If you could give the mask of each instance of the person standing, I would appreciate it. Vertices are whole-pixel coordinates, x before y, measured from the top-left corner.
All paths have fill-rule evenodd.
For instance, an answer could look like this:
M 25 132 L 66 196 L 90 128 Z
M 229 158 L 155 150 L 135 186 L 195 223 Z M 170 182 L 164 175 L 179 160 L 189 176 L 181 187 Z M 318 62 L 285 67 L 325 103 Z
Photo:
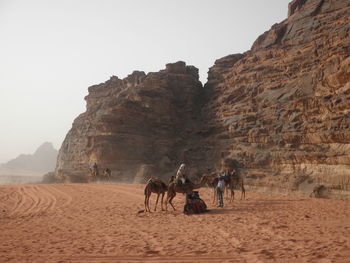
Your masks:
M 224 205 L 223 196 L 225 188 L 225 176 L 224 174 L 220 174 L 218 179 L 218 183 L 216 188 L 217 190 L 218 199 L 219 203 L 218 207 L 224 208 L 223 207 Z
M 99 173 L 97 163 L 95 162 L 92 167 L 93 176 L 96 178 L 97 177 L 99 177 Z

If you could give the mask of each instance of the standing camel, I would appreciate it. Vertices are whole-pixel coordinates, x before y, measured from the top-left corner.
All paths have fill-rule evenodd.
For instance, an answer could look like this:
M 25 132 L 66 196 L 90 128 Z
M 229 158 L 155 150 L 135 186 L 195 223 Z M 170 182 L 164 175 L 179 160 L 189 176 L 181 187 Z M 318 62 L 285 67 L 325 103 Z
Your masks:
M 206 184 L 211 190 L 212 188 L 213 198 L 213 204 L 215 203 L 217 198 L 216 187 L 218 183 L 218 174 L 216 173 L 210 173 L 212 174 L 204 175 L 206 178 Z
M 89 181 L 93 181 L 97 180 L 99 176 L 99 172 L 98 167 L 96 162 L 95 162 L 92 167 L 89 168 L 90 172 L 90 176 Z
M 149 200 L 152 193 L 152 192 L 157 194 L 157 198 L 154 210 L 155 212 L 156 210 L 160 194 L 162 194 L 161 203 L 161 207 L 162 211 L 164 210 L 163 207 L 163 201 L 165 193 L 166 192 L 168 188 L 166 184 L 162 180 L 155 178 L 150 178 L 148 181 L 144 190 L 145 198 L 144 204 L 145 206 L 145 211 L 151 212 L 149 206 Z
M 245 190 L 244 185 L 243 178 L 241 178 L 240 178 L 234 171 L 225 173 L 225 180 L 226 198 L 229 198 L 229 202 L 232 202 L 234 199 L 234 189 L 236 186 L 240 186 L 241 190 L 241 199 L 245 199 Z M 207 185 L 213 190 L 213 203 L 214 205 L 217 201 L 217 189 L 216 189 L 218 182 L 218 176 L 216 173 L 212 173 L 214 174 L 208 175 L 208 181 Z
M 239 177 L 239 176 L 233 169 L 231 172 L 227 172 L 226 174 L 226 178 L 225 182 L 226 182 L 227 191 L 231 194 L 230 198 L 230 202 L 232 202 L 234 199 L 234 188 L 237 186 L 241 188 L 241 200 L 244 199 L 245 199 L 245 191 L 243 178 Z
M 89 183 L 90 182 L 98 181 L 97 180 L 99 176 L 99 175 L 98 171 L 94 170 L 90 168 L 90 175 L 88 179 Z
M 202 176 L 202 177 L 199 183 L 195 184 L 196 183 L 189 182 L 184 185 L 180 184 L 182 185 L 175 184 L 175 182 L 174 180 L 170 182 L 168 186 L 168 190 L 166 200 L 166 212 L 168 203 L 171 205 L 175 212 L 176 209 L 172 203 L 172 201 L 176 195 L 176 193 L 181 193 L 186 194 L 186 198 L 187 198 L 187 194 L 192 193 L 194 189 L 196 189 L 200 188 L 206 184 L 208 179 L 207 176 Z
M 107 181 L 110 181 L 111 177 L 111 170 L 108 168 L 106 168 L 103 172 L 103 177 L 107 179 Z

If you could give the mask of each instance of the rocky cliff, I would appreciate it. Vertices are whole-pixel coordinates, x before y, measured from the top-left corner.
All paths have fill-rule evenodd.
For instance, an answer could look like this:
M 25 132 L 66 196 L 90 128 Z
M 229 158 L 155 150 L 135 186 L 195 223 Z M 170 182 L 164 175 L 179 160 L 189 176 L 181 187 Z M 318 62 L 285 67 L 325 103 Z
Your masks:
M 258 187 L 269 186 L 292 190 L 297 189 L 302 190 L 314 184 L 324 184 L 335 190 L 350 190 L 350 62 L 350 2 L 339 0 L 294 0 L 289 5 L 289 17 L 284 21 L 275 25 L 256 40 L 249 52 L 233 55 L 217 60 L 209 72 L 208 82 L 205 86 L 208 101 L 203 110 L 211 135 L 204 142 L 211 147 L 206 159 L 216 164 L 222 156 L 238 160 L 244 168 L 242 172 L 246 175 L 248 184 Z
M 67 176 L 73 181 L 85 181 L 89 173 L 89 168 L 95 161 L 98 165 L 100 170 L 111 168 L 113 177 L 126 181 L 133 181 L 136 174 L 141 182 L 143 174 L 152 171 L 156 175 L 165 174 L 172 171 L 179 161 L 186 160 L 184 149 L 191 140 L 189 136 L 198 121 L 198 117 L 200 110 L 200 104 L 202 85 L 199 81 L 198 71 L 195 67 L 187 66 L 183 61 L 166 65 L 166 69 L 159 72 L 146 74 L 142 72 L 136 71 L 124 79 L 113 77 L 104 83 L 89 88 L 89 94 L 85 99 L 87 103 L 87 110 L 74 121 L 73 126 L 67 135 L 60 150 L 56 171 L 58 175 Z
M 209 71 L 207 82 L 203 88 L 198 80 L 198 70 L 181 62 L 167 65 L 166 69 L 156 73 L 135 72 L 123 80 L 113 77 L 107 82 L 89 88 L 87 99 L 87 111 L 76 119 L 60 150 L 56 172 L 79 181 L 86 177 L 89 165 L 96 161 L 102 167 L 109 167 L 130 181 L 149 173 L 172 174 L 181 161 L 190 163 L 192 174 L 200 173 L 209 168 L 219 169 L 223 158 L 232 158 L 240 163 L 240 170 L 251 187 L 275 187 L 287 190 L 302 190 L 315 184 L 323 184 L 340 194 L 349 189 L 350 165 L 350 13 L 350 2 L 342 0 L 294 0 L 289 5 L 288 18 L 258 37 L 250 50 L 243 54 L 237 54 L 218 59 Z

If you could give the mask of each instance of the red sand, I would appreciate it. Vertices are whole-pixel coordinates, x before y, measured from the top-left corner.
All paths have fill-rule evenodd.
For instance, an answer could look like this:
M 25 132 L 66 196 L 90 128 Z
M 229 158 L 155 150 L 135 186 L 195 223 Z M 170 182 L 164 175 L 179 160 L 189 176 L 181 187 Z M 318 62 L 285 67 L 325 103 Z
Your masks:
M 211 205 L 209 189 L 200 189 L 201 197 L 206 201 L 211 211 L 206 214 L 187 216 L 182 213 L 184 195 L 178 195 L 174 202 L 179 211 L 144 213 L 137 214 L 143 207 L 143 185 L 107 184 L 59 184 L 57 185 L 34 185 L 0 186 L 0 231 L 1 235 L 0 250 L 0 262 L 165 262 L 350 262 L 350 202 L 333 200 L 315 199 L 247 192 L 247 201 L 235 200 L 233 205 L 227 204 L 223 210 Z M 155 194 L 150 205 L 154 206 Z

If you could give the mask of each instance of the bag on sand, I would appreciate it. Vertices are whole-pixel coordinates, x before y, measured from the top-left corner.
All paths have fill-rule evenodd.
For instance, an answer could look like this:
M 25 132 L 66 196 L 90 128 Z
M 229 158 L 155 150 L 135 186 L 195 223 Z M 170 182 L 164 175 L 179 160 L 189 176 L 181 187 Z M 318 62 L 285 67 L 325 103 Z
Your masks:
M 202 213 L 208 211 L 207 208 L 207 206 L 203 200 L 199 197 L 199 193 L 196 191 L 193 192 L 187 195 L 187 201 L 184 207 L 184 213 L 187 214 L 193 214 Z

